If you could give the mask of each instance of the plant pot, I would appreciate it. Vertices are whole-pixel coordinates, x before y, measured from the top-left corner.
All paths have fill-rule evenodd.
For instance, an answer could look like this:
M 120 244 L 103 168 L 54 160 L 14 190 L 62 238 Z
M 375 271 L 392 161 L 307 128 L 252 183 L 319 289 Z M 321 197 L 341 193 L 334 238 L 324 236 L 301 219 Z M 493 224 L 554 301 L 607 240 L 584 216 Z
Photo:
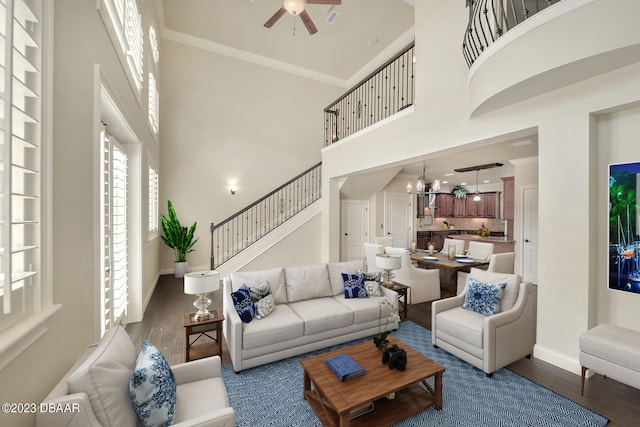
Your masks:
M 187 271 L 188 265 L 189 264 L 185 261 L 186 262 L 175 262 L 174 265 L 174 276 L 177 278 L 183 278 Z

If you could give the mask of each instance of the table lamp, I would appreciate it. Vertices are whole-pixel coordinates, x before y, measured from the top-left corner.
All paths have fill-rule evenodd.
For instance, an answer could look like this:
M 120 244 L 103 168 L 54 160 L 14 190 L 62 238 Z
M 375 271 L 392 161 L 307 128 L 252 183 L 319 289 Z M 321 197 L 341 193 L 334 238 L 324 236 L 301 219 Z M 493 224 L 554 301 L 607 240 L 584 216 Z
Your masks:
M 376 254 L 376 266 L 384 271 L 383 276 L 384 280 L 383 285 L 388 288 L 393 287 L 392 279 L 394 276 L 391 270 L 393 270 L 401 268 L 401 258 L 398 256 L 392 256 L 385 254 Z
M 207 271 L 205 272 L 194 272 L 185 274 L 184 279 L 184 292 L 187 294 L 199 295 L 193 304 L 197 311 L 194 317 L 195 321 L 207 320 L 210 316 L 208 309 L 212 301 L 207 296 L 208 293 L 213 292 L 219 289 L 219 273 L 216 271 Z

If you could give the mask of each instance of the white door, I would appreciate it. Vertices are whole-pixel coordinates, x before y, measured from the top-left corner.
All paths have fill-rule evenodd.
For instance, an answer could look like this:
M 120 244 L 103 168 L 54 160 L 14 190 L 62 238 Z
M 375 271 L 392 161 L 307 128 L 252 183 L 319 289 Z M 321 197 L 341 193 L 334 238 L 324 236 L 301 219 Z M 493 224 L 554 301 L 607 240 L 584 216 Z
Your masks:
M 364 260 L 363 243 L 368 241 L 369 217 L 369 205 L 367 201 L 347 200 L 343 200 L 341 208 L 341 232 L 342 236 L 341 261 Z
M 522 231 L 522 249 L 521 260 L 523 280 L 530 281 L 537 284 L 538 278 L 538 187 L 524 187 L 522 190 L 522 209 L 523 214 Z
M 392 247 L 409 248 L 409 243 L 412 230 L 412 219 L 411 196 L 404 193 L 385 193 L 385 235 L 392 238 Z

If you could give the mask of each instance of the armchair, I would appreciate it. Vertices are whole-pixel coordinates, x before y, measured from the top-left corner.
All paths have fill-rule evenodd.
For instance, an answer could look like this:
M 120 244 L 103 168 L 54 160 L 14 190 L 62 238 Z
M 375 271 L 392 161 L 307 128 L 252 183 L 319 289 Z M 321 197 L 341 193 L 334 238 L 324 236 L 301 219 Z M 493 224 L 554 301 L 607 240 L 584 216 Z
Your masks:
M 363 245 L 367 271 L 370 272 L 376 272 L 381 271 L 376 265 L 376 255 L 384 253 L 384 249 L 382 245 L 378 244 L 371 243 L 365 242 Z
M 394 281 L 409 286 L 409 300 L 410 304 L 414 304 L 436 300 L 441 298 L 440 289 L 439 269 L 429 269 L 417 268 L 412 263 L 408 249 L 387 247 L 385 251 L 389 255 L 401 256 L 401 268 L 394 271 Z
M 100 427 L 104 425 L 133 426 L 140 425 L 140 421 L 134 410 L 129 394 L 129 379 L 136 363 L 137 354 L 133 344 L 123 327 L 118 326 L 106 333 L 97 345 L 89 348 L 80 359 L 59 382 L 44 400 L 43 404 L 74 408 L 72 411 L 37 412 L 36 417 L 36 426 L 41 427 Z M 191 426 L 232 427 L 236 424 L 234 411 L 229 405 L 225 387 L 221 377 L 221 361 L 219 355 L 191 362 L 175 365 L 171 367 L 177 385 L 174 426 Z
M 520 276 L 486 271 L 472 268 L 469 278 L 480 282 L 494 284 L 506 283 L 498 313 L 491 315 L 485 315 L 463 307 L 468 287 L 459 296 L 432 302 L 432 343 L 461 359 L 482 370 L 490 377 L 497 370 L 523 357 L 530 357 L 533 350 L 533 285 L 529 282 L 521 282 Z

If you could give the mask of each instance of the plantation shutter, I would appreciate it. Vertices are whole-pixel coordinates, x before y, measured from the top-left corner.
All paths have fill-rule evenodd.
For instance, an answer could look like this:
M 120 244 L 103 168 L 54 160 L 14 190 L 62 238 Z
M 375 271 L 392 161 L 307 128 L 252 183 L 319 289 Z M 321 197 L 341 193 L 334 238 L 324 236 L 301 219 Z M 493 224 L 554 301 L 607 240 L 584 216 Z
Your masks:
M 125 315 L 128 301 L 128 296 L 127 211 L 127 154 L 111 135 L 104 131 L 102 132 L 103 174 L 102 186 L 103 192 L 103 201 L 101 209 L 102 228 L 101 245 L 103 251 L 101 255 L 102 265 L 102 302 L 101 307 L 103 315 L 102 328 L 102 334 L 119 323 Z
M 21 0 L 1 0 L 0 5 L 0 330 L 6 329 L 19 320 L 41 309 L 41 295 L 39 271 L 41 267 L 41 186 L 40 182 L 41 160 L 41 87 L 42 51 L 41 47 L 42 25 L 39 17 L 42 13 L 42 3 L 38 0 L 27 3 Z

